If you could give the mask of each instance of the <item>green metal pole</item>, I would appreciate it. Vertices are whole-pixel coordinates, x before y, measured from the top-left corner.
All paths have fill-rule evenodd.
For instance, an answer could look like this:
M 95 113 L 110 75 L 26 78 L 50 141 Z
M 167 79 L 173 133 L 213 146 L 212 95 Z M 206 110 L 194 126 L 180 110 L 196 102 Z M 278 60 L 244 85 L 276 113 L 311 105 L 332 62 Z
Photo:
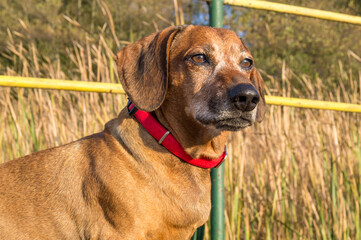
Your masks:
M 222 28 L 223 26 L 223 7 L 224 1 L 222 0 L 212 0 L 209 4 L 210 23 L 210 26 Z
M 216 169 L 212 169 L 211 174 L 211 182 L 212 186 L 211 191 L 211 199 L 212 203 L 211 216 L 211 240 L 225 240 L 225 218 L 224 214 L 225 208 L 224 183 L 224 163 Z M 210 26 L 222 28 L 223 26 L 223 0 L 212 0 L 209 4 Z M 202 240 L 204 235 L 204 225 L 203 227 L 198 228 L 191 240 Z
M 212 183 L 211 196 L 212 203 L 211 216 L 211 240 L 225 240 L 225 218 L 224 214 L 225 208 L 224 183 L 224 163 L 218 169 L 212 169 L 211 174 Z
M 211 174 L 212 187 L 211 192 L 212 205 L 211 214 L 211 240 L 225 240 L 225 218 L 224 214 L 225 208 L 224 183 L 224 162 L 220 167 L 216 169 L 212 169 Z M 223 0 L 212 0 L 209 5 L 210 21 L 210 26 L 219 28 L 223 27 Z
M 212 203 L 211 216 L 211 240 L 225 240 L 225 219 L 224 212 L 225 208 L 224 189 L 224 163 L 216 169 L 212 169 L 211 174 L 211 182 L 212 186 L 211 191 L 211 199 Z M 212 0 L 209 4 L 210 26 L 215 27 L 223 28 L 223 0 Z M 203 227 L 198 228 L 191 240 L 202 240 L 204 236 L 204 225 Z

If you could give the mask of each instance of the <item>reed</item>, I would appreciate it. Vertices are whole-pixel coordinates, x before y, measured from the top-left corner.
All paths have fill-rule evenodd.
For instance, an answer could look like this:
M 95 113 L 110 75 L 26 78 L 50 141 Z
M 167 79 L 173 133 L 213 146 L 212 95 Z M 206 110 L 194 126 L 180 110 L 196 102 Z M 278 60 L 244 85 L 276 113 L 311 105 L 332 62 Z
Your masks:
M 226 163 L 226 239 L 232 240 L 245 239 L 361 239 L 361 118 L 360 114 L 313 110 L 274 106 L 269 106 L 264 122 L 231 135 L 229 142 L 229 158 Z M 125 105 L 125 96 L 108 94 L 8 88 L 1 87 L 0 92 L 0 159 L 4 162 L 32 152 L 70 142 L 103 129 L 104 123 L 116 116 Z M 32 76 L 90 81 L 117 82 L 116 66 L 113 60 L 111 48 L 101 35 L 98 42 L 75 43 L 67 51 L 73 67 L 64 72 L 59 59 L 52 61 L 45 57 L 38 56 L 38 51 L 33 45 L 14 40 L 9 30 L 8 60 L 12 62 L 13 68 L 6 68 L 1 74 L 11 75 Z M 340 64 L 340 87 L 330 90 L 321 79 L 312 80 L 307 76 L 296 76 L 284 62 L 281 82 L 264 73 L 267 94 L 359 103 L 361 102 L 361 73 L 359 69 L 359 78 L 353 78 L 352 69 Z M 291 81 L 303 86 L 303 91 L 292 88 Z M 352 61 L 358 61 L 359 57 L 353 53 L 349 55 Z M 207 233 L 206 239 L 211 239 Z

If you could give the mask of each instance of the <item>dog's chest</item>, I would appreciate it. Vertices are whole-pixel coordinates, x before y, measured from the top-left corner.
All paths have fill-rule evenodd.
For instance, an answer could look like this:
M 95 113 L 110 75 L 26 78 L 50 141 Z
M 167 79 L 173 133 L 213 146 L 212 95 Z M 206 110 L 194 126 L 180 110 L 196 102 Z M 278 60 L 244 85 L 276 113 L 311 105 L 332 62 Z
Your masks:
M 207 189 L 201 189 L 197 186 L 196 186 L 176 192 L 170 191 L 163 196 L 164 201 L 162 202 L 167 202 L 168 206 L 164 211 L 164 217 L 166 221 L 180 227 L 184 226 L 188 226 L 196 224 L 205 222 L 208 218 L 211 206 L 210 197 L 210 191 Z
M 204 224 L 208 220 L 211 206 L 210 197 L 210 189 L 205 186 L 200 187 L 198 186 L 190 186 L 187 184 L 183 185 L 188 186 L 183 189 L 173 189 L 171 185 L 156 193 L 158 197 L 154 199 L 153 205 L 154 203 L 157 207 L 159 211 L 153 210 L 148 214 L 154 221 L 156 217 L 159 221 L 152 228 L 148 229 L 147 235 L 148 235 L 147 239 L 189 239 L 196 228 Z M 154 214 L 157 213 L 157 218 Z M 149 236 L 155 236 L 153 238 Z
M 134 216 L 136 223 L 144 226 L 144 233 L 147 239 L 189 239 L 196 228 L 202 225 L 208 220 L 211 207 L 210 192 L 210 182 L 209 171 L 200 175 L 192 173 L 181 174 L 176 172 L 171 177 L 166 174 L 157 176 L 165 176 L 158 178 L 153 175 L 153 183 L 143 186 L 144 191 L 139 192 L 137 207 L 139 211 L 137 212 L 138 216 Z
M 151 184 L 145 184 L 141 187 L 129 189 L 123 185 L 123 191 L 119 192 L 107 191 L 106 187 L 101 193 L 105 196 L 100 198 L 100 202 L 107 201 L 101 208 L 101 211 L 94 215 L 98 216 L 92 225 L 97 226 L 101 232 L 97 233 L 89 233 L 90 235 L 111 236 L 115 239 L 138 239 L 157 240 L 168 239 L 177 240 L 190 239 L 195 229 L 204 224 L 207 220 L 209 216 L 211 206 L 210 197 L 210 186 L 207 184 L 199 186 L 190 184 L 190 182 L 185 181 L 180 189 L 179 185 L 175 186 L 171 183 L 155 185 Z M 113 230 L 103 226 L 113 226 Z

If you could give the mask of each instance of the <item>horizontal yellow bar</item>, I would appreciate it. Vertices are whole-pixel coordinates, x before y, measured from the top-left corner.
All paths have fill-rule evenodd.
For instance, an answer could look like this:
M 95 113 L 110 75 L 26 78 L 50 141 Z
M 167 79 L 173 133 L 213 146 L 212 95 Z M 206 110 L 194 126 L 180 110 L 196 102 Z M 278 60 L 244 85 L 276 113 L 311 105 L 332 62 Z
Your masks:
M 314 100 L 297 98 L 279 97 L 277 96 L 265 96 L 266 100 L 266 103 L 272 105 L 278 105 L 295 107 L 304 108 L 309 108 L 327 110 L 343 111 L 348 112 L 356 112 L 361 113 L 361 105 L 355 104 L 344 103 L 327 101 Z
M 0 76 L 0 86 L 14 87 L 33 88 L 51 89 L 58 90 L 68 90 L 88 92 L 113 93 L 120 93 L 124 94 L 125 93 L 123 89 L 120 84 L 109 83 L 97 82 L 73 81 L 74 80 L 61 80 L 42 78 L 23 77 L 7 76 Z
M 311 17 L 328 20 L 341 22 L 361 25 L 361 17 L 344 14 L 333 12 L 308 8 L 289 5 L 265 1 L 257 0 L 224 0 L 224 4 L 243 7 L 259 9 L 291 14 L 304 16 Z
M 120 84 L 105 83 L 97 82 L 74 81 L 70 80 L 62 80 L 39 78 L 18 77 L 10 76 L 0 76 L 0 86 L 11 87 L 36 88 L 48 89 L 63 90 L 68 90 L 90 92 L 115 93 L 119 93 L 123 94 L 125 93 Z M 344 111 L 349 112 L 361 112 L 361 105 L 344 103 L 333 102 L 313 100 L 308 99 L 292 98 L 281 97 L 271 96 L 266 96 L 266 103 L 273 105 L 279 105 L 295 107 L 306 108 L 310 108 L 328 110 Z

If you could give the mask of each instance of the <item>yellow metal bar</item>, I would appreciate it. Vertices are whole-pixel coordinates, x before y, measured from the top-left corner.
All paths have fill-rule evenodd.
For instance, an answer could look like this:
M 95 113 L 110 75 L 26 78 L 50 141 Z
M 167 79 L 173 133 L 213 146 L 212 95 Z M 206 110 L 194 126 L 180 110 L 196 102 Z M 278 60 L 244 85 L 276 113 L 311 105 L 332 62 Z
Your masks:
M 11 87 L 36 88 L 60 90 L 66 90 L 90 92 L 115 93 L 119 93 L 123 94 L 125 93 L 120 84 L 105 83 L 95 82 L 75 81 L 69 80 L 62 80 L 39 78 L 18 77 L 10 76 L 0 76 L 0 86 Z M 335 102 L 322 101 L 306 99 L 294 98 L 281 97 L 273 96 L 265 96 L 267 104 L 274 105 L 279 105 L 295 107 L 306 108 L 310 108 L 328 110 L 344 111 L 349 112 L 357 112 L 361 113 L 361 105 Z
M 355 104 L 343 103 L 337 102 L 323 101 L 306 99 L 296 98 L 281 97 L 273 96 L 265 96 L 266 100 L 266 103 L 272 105 L 278 105 L 295 107 L 304 108 L 309 108 L 327 110 L 343 111 L 348 112 L 356 112 L 361 113 L 361 105 Z
M 304 16 L 322 19 L 341 22 L 361 25 L 361 17 L 344 14 L 333 12 L 308 8 L 289 5 L 265 1 L 257 0 L 224 0 L 224 4 L 243 7 L 259 9 L 291 14 Z
M 0 86 L 14 87 L 33 88 L 51 89 L 58 90 L 68 90 L 88 92 L 116 93 L 125 93 L 120 84 L 96 82 L 75 81 L 69 80 L 61 80 L 41 78 L 22 77 L 8 76 L 0 76 Z

